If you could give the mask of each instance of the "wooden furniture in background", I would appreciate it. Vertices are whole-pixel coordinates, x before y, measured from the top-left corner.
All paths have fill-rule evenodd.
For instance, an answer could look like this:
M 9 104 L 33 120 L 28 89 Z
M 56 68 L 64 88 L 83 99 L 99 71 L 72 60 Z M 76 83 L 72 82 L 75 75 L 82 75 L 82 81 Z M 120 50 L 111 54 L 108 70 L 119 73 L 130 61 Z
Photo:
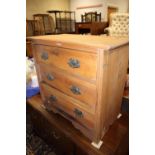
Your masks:
M 35 35 L 43 35 L 52 34 L 53 32 L 52 28 L 53 28 L 52 22 L 50 17 L 49 14 L 34 14 L 33 16 L 35 21 L 39 21 L 36 23 L 35 24 L 34 31 Z
M 40 35 L 44 34 L 44 31 L 42 22 L 39 20 L 28 20 L 27 18 L 26 23 L 26 37 L 38 35 Z
M 91 141 L 83 135 L 76 129 L 73 127 L 71 123 L 59 115 L 52 113 L 54 112 L 49 112 L 42 107 L 43 103 L 39 94 L 27 100 L 27 113 L 29 113 L 30 114 L 34 129 L 39 136 L 45 140 L 45 142 L 53 146 L 54 146 L 56 154 L 59 155 L 65 155 L 63 154 L 70 155 L 128 155 L 129 153 L 129 123 L 128 114 L 124 113 L 123 114 L 121 118 L 116 120 L 102 139 L 104 143 L 103 144 L 99 150 L 95 148 L 91 145 Z
M 32 48 L 31 40 L 26 39 L 26 56 L 32 58 L 33 57 Z
M 88 12 L 83 15 L 81 15 L 81 22 L 100 22 L 101 20 L 101 13 L 93 12 Z
M 77 128 L 94 143 L 98 144 L 107 131 L 110 125 L 116 120 L 119 113 L 120 113 L 121 103 L 125 81 L 125 77 L 128 64 L 128 38 L 118 38 L 103 36 L 88 36 L 63 34 L 65 35 L 54 35 L 31 37 L 33 44 L 33 52 L 36 64 L 37 73 L 38 75 L 42 99 L 46 108 L 61 115 L 71 121 L 73 125 Z
M 88 12 L 83 15 L 81 15 L 81 21 L 83 22 L 77 22 L 75 25 L 75 30 L 76 34 L 85 34 L 89 33 L 93 35 L 97 35 L 102 34 L 104 33 L 104 29 L 108 26 L 107 23 L 108 22 L 101 22 L 101 13 L 98 14 L 97 12 Z
M 34 31 L 35 21 L 33 20 L 28 20 L 27 18 L 26 23 L 26 36 L 33 36 L 34 35 Z
M 75 12 L 73 11 L 66 11 L 54 10 L 50 10 L 46 12 L 53 14 L 54 14 L 55 20 L 55 33 L 74 33 L 75 31 Z
M 77 22 L 75 25 L 76 34 L 77 34 L 92 33 L 90 34 L 95 35 L 104 34 L 104 30 L 107 26 L 107 22 Z
M 108 26 L 109 26 L 110 18 L 110 14 L 113 13 L 118 12 L 118 7 L 110 6 L 108 6 L 107 11 L 108 22 Z
M 26 37 L 33 36 L 34 36 L 34 29 L 35 21 L 33 20 L 26 20 Z M 32 47 L 31 42 L 30 40 L 26 39 L 26 56 L 29 57 L 33 57 L 32 51 Z

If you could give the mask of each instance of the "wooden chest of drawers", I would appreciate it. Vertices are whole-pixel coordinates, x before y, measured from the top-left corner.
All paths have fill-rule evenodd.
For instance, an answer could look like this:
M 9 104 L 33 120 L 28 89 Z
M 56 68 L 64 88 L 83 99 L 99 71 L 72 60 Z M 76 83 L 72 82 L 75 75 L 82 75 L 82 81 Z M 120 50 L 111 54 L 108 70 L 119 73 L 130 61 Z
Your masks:
M 103 36 L 93 36 L 71 35 L 64 34 L 62 35 L 53 35 L 32 37 L 33 47 L 33 53 L 38 76 L 42 99 L 47 110 L 51 110 L 56 113 L 58 113 L 71 121 L 74 126 L 78 129 L 86 136 L 95 143 L 98 143 L 104 135 L 110 125 L 113 123 L 120 111 L 121 103 L 125 81 L 125 77 L 128 64 L 128 38 L 119 38 Z

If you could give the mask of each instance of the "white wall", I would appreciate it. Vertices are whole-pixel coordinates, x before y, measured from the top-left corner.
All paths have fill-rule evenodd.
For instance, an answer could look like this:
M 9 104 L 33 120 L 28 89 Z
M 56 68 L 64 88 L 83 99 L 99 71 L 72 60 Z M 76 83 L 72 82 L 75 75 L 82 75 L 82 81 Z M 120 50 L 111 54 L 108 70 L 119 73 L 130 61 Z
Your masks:
M 33 19 L 33 14 L 43 13 L 47 13 L 47 10 L 69 10 L 70 8 L 70 0 L 26 0 L 26 18 L 29 19 Z
M 114 6 L 118 7 L 119 10 L 117 11 L 122 12 L 127 12 L 128 10 L 128 0 L 70 0 L 70 9 L 71 11 L 75 11 L 76 15 L 76 22 L 80 22 L 81 20 L 81 14 L 84 14 L 86 12 L 93 11 L 97 11 L 99 13 L 101 12 L 102 21 L 107 21 L 107 7 L 110 6 Z M 97 4 L 102 4 L 102 7 L 91 8 L 81 9 L 77 9 L 77 7 L 84 6 L 95 5 L 99 5 Z

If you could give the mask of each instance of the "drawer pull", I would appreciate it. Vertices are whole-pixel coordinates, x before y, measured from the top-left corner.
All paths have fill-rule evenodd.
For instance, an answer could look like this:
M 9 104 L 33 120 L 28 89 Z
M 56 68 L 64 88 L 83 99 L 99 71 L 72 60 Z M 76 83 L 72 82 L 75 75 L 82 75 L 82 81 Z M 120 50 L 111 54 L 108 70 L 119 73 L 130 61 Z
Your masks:
M 75 108 L 74 112 L 76 116 L 77 116 L 81 118 L 83 117 L 83 113 L 79 110 Z
M 52 95 L 49 97 L 49 100 L 52 102 L 56 102 L 57 100 L 56 96 Z
M 46 74 L 48 75 L 46 76 L 48 80 L 52 81 L 53 79 L 54 81 L 54 76 L 50 74 Z
M 75 94 L 77 95 L 81 94 L 80 90 L 81 89 L 75 86 L 71 86 L 70 90 Z
M 44 52 L 41 54 L 41 58 L 44 60 L 47 60 L 48 58 L 48 53 Z
M 68 62 L 69 66 L 73 68 L 79 68 L 80 67 L 80 63 L 79 60 L 71 58 L 70 58 Z

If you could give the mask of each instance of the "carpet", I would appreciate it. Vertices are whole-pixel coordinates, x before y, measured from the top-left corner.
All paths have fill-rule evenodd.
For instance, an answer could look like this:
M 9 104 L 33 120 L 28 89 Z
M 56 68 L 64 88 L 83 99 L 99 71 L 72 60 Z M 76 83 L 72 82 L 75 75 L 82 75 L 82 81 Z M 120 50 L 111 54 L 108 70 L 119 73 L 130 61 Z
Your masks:
M 54 146 L 50 145 L 49 145 L 41 138 L 36 134 L 33 128 L 33 125 L 30 118 L 30 114 L 28 112 L 26 115 L 26 155 L 56 155 Z M 129 100 L 125 98 L 123 98 L 122 101 L 121 112 L 124 113 L 124 112 L 129 113 Z
M 46 144 L 46 142 L 37 135 L 34 131 L 32 123 L 30 117 L 30 116 L 27 112 L 26 119 L 26 155 L 56 155 L 54 151 L 54 147 L 50 145 Z

